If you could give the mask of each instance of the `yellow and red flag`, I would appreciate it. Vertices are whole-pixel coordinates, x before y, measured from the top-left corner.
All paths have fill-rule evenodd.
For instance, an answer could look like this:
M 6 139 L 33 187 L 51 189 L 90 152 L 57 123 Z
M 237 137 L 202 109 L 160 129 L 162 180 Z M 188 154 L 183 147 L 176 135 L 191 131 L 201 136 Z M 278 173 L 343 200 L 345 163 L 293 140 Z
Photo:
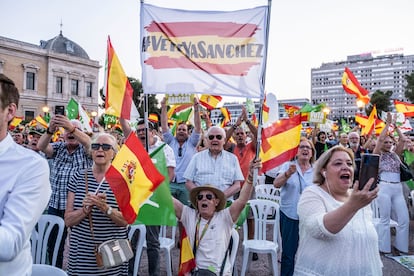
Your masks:
M 199 101 L 201 105 L 202 105 L 209 110 L 211 110 L 217 107 L 218 103 L 222 100 L 222 97 L 220 96 L 204 94 L 200 97 Z
M 397 112 L 403 113 L 405 117 L 414 117 L 414 104 L 412 104 L 396 100 L 394 100 L 394 104 Z
M 129 120 L 132 118 L 139 117 L 138 112 L 133 101 L 133 89 L 123 69 L 121 64 L 108 36 L 107 47 L 107 54 L 104 89 L 106 97 L 105 102 L 105 113 L 111 115 Z
M 374 129 L 375 125 L 375 121 L 377 117 L 377 112 L 375 104 L 374 107 L 373 107 L 364 127 L 361 132 L 361 135 L 367 135 L 371 134 Z
M 368 116 L 365 116 L 356 114 L 355 117 L 355 122 L 356 122 L 360 125 L 362 130 L 363 130 L 368 123 Z M 381 119 L 377 118 L 375 120 L 375 134 L 378 135 L 380 134 L 385 126 L 385 124 Z
M 343 74 L 342 81 L 342 85 L 345 91 L 350 94 L 356 96 L 358 100 L 360 100 L 366 104 L 371 100 L 368 96 L 368 90 L 367 90 L 361 86 L 357 79 L 348 67 L 345 67 L 345 70 Z
M 157 170 L 148 154 L 133 131 L 128 137 L 113 161 L 105 176 L 115 196 L 121 212 L 126 221 L 130 224 L 134 222 L 141 207 L 154 192 L 164 179 L 164 176 Z
M 158 115 L 155 113 L 150 113 L 148 117 L 148 120 L 152 122 L 157 124 L 159 122 Z
M 181 230 L 181 239 L 180 258 L 180 262 L 178 276 L 184 276 L 191 272 L 196 266 L 196 264 L 191 244 L 187 235 L 186 231 L 184 227 L 182 227 Z
M 221 127 L 225 127 L 231 120 L 231 116 L 230 113 L 227 108 L 221 107 L 223 108 L 220 108 L 221 111 L 223 115 L 223 119 L 221 123 Z
M 262 129 L 262 145 L 260 155 L 262 161 L 263 171 L 265 172 L 280 165 L 285 162 L 292 159 L 296 155 L 300 141 L 300 133 L 302 128 L 301 119 L 301 115 L 297 115 L 292 118 L 284 119 L 274 123 L 268 127 Z
M 15 116 L 12 121 L 11 121 L 9 125 L 9 129 L 12 130 L 14 129 L 22 122 L 23 118 L 24 117 L 21 117 Z
M 300 108 L 299 107 L 291 105 L 285 104 L 284 105 L 285 110 L 288 115 L 289 118 L 291 118 L 296 114 L 294 113 L 300 110 Z

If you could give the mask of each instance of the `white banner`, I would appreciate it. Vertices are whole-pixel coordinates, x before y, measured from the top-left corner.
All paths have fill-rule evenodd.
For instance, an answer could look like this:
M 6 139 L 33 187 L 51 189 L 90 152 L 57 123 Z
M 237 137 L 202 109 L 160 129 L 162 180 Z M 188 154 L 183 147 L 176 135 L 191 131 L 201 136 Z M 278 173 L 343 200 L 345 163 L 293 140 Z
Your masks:
M 141 43 L 140 47 L 142 71 L 142 82 L 144 93 L 149 94 L 191 94 L 195 93 L 215 95 L 255 98 L 263 98 L 264 91 L 262 83 L 265 68 L 267 40 L 267 25 L 268 7 L 264 6 L 248 9 L 228 12 L 216 11 L 192 11 L 162 8 L 142 3 L 141 8 Z

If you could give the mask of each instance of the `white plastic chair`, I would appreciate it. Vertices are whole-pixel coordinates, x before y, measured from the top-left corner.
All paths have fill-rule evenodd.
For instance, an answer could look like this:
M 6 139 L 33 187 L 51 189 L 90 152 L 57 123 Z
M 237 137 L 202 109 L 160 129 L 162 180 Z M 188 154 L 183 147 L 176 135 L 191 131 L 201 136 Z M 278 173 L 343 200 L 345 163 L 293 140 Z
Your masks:
M 246 272 L 251 259 L 250 253 L 264 253 L 269 254 L 269 264 L 272 268 L 272 275 L 278 275 L 278 266 L 277 251 L 279 246 L 277 240 L 278 240 L 279 218 L 279 205 L 275 202 L 269 200 L 259 199 L 252 200 L 249 200 L 251 210 L 253 214 L 255 227 L 254 234 L 254 239 L 248 239 L 247 234 L 247 222 L 244 223 L 243 228 L 244 232 L 243 251 L 243 258 L 241 275 L 246 275 Z M 272 223 L 272 234 L 267 237 L 267 226 Z M 268 213 L 270 209 L 274 210 L 274 218 L 268 219 Z
M 64 221 L 61 217 L 47 214 L 42 214 L 37 224 L 37 231 L 33 229 L 31 238 L 32 242 L 32 255 L 34 251 L 36 253 L 33 256 L 33 264 L 46 264 L 47 262 L 46 258 L 47 254 L 47 250 L 48 242 L 51 232 L 54 226 L 58 226 L 58 233 L 55 241 L 54 242 L 54 246 L 52 260 L 52 266 L 56 266 L 56 262 L 58 253 L 64 230 L 65 226 Z M 33 245 L 36 249 L 34 250 Z
M 130 225 L 129 231 L 128 234 L 128 239 L 131 241 L 134 234 L 138 231 L 138 237 L 136 245 L 135 255 L 134 258 L 133 275 L 138 275 L 138 271 L 139 269 L 142 252 L 146 238 L 146 229 L 145 225 L 139 224 L 137 225 Z
M 32 269 L 32 276 L 67 276 L 67 273 L 63 270 L 54 266 L 49 265 L 45 264 L 33 264 Z
M 232 243 L 232 248 L 229 255 L 231 267 L 234 276 L 238 276 L 237 269 L 235 266 L 235 262 L 236 260 L 239 243 L 239 235 L 236 229 L 233 228 L 231 233 Z
M 175 242 L 176 230 L 177 226 L 160 226 L 159 243 L 160 241 L 160 251 L 165 253 L 164 257 L 167 274 L 167 276 L 172 276 L 172 258 L 171 251 L 175 246 Z M 144 244 L 145 249 L 147 246 L 146 240 Z M 171 235 L 168 234 L 171 233 Z

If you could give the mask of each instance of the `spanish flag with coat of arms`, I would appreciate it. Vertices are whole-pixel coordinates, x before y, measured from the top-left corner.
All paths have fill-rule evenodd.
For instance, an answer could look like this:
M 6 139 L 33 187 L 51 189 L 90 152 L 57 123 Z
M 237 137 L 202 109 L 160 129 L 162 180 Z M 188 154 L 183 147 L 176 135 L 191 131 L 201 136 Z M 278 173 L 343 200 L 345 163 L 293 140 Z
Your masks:
M 141 207 L 154 192 L 157 188 L 164 180 L 164 176 L 157 170 L 148 154 L 141 143 L 138 139 L 135 133 L 131 133 L 128 137 L 113 161 L 105 176 L 115 196 L 121 212 L 126 221 L 131 224 L 135 221 Z

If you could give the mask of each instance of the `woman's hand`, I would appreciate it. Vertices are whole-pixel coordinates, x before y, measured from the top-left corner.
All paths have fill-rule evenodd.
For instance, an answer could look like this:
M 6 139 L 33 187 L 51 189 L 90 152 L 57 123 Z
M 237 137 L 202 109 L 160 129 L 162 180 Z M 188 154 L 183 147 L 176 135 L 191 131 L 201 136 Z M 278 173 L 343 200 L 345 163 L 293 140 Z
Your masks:
M 94 194 L 90 194 L 89 197 L 91 203 L 98 208 L 101 212 L 106 213 L 108 206 L 106 202 L 106 194 L 104 193 L 100 193 L 96 195 Z
M 362 190 L 359 190 L 359 181 L 355 182 L 353 187 L 354 187 L 349 200 L 351 205 L 357 210 L 358 210 L 364 207 L 372 202 L 377 196 L 379 189 L 378 185 L 375 189 L 371 191 L 369 190 L 372 184 L 376 181 L 374 178 L 370 178 L 368 182 L 367 182 Z

